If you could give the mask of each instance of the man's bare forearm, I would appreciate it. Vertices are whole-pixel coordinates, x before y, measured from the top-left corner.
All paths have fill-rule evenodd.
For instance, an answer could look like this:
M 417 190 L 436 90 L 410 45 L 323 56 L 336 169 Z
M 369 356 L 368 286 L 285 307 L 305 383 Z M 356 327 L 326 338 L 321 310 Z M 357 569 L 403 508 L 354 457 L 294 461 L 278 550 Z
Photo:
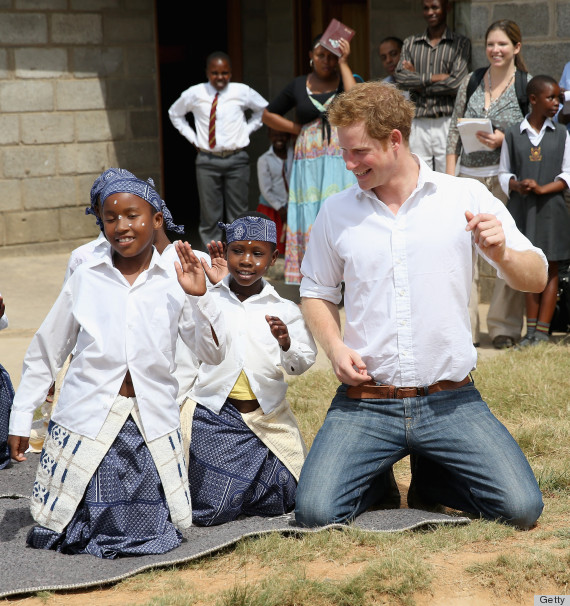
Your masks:
M 303 297 L 302 302 L 301 309 L 306 322 L 313 336 L 323 348 L 327 356 L 331 358 L 330 354 L 332 347 L 342 341 L 340 316 L 337 305 L 328 301 L 321 299 Z
M 543 291 L 546 286 L 547 280 L 547 270 L 542 258 L 535 252 L 530 250 L 524 251 L 515 251 L 511 249 L 507 249 L 503 258 L 498 264 L 507 283 L 513 289 L 525 292 L 539 293 Z

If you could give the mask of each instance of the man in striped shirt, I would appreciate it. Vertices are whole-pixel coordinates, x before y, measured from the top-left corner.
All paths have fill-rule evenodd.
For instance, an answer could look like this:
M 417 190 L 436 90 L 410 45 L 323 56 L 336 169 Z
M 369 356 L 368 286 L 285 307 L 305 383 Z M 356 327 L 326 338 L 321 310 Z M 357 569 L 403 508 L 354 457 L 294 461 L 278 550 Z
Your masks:
M 462 81 L 467 74 L 471 51 L 471 44 L 469 39 L 450 30 L 446 23 L 448 7 L 448 0 L 422 0 L 423 15 L 428 25 L 426 32 L 405 39 L 400 59 L 394 75 L 397 84 L 402 88 L 410 91 L 412 101 L 416 103 L 416 112 L 410 137 L 410 149 L 437 171 L 445 173 L 445 154 L 447 133 L 457 91 Z

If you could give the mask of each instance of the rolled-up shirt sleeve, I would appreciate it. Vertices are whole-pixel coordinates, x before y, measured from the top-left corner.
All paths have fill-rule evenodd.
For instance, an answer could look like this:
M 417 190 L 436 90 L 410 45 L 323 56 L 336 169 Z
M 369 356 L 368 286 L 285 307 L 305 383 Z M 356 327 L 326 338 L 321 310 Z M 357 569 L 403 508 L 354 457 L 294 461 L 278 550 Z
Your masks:
M 338 305 L 342 298 L 343 263 L 331 242 L 332 234 L 326 207 L 323 207 L 319 213 L 311 230 L 311 236 L 301 267 L 302 279 L 300 289 L 301 297 L 322 299 Z
M 245 104 L 247 108 L 251 110 L 252 114 L 247 122 L 247 129 L 248 135 L 250 135 L 262 126 L 262 115 L 269 102 L 256 91 L 250 88 L 249 87 L 248 97 Z
M 506 246 L 510 249 L 519 252 L 532 251 L 539 255 L 543 261 L 546 270 L 548 266 L 548 262 L 544 253 L 541 249 L 533 245 L 531 241 L 518 229 L 512 216 L 503 203 L 492 195 L 484 185 L 480 184 L 480 187 L 473 188 L 472 193 L 480 192 L 477 201 L 480 206 L 478 212 L 494 214 L 500 221 L 506 238 Z M 497 264 L 483 253 L 478 246 L 476 251 L 491 265 L 497 270 L 497 274 L 499 278 L 504 279 L 504 276 Z

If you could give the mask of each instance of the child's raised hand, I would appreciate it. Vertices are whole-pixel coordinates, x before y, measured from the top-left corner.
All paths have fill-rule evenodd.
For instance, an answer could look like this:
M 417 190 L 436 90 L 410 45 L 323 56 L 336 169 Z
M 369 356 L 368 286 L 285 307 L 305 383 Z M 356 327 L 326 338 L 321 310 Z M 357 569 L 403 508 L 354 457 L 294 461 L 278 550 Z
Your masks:
M 213 285 L 219 282 L 228 274 L 227 263 L 224 256 L 224 248 L 222 242 L 213 240 L 206 246 L 211 259 L 211 266 L 203 259 L 200 259 L 204 270 L 208 278 Z
M 175 267 L 179 283 L 185 292 L 190 295 L 200 296 L 206 293 L 206 283 L 204 271 L 199 259 L 195 255 L 189 243 L 178 241 L 175 245 L 180 262 L 175 262 Z
M 290 349 L 291 342 L 286 324 L 278 317 L 274 316 L 266 315 L 265 318 L 269 325 L 272 334 L 276 339 L 278 341 L 279 345 L 283 351 L 288 351 L 289 347 Z

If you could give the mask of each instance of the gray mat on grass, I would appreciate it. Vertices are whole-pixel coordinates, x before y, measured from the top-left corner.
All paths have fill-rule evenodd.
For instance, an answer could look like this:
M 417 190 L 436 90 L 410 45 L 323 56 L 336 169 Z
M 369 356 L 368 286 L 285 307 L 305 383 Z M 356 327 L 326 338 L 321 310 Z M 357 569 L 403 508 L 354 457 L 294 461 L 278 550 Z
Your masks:
M 184 540 L 180 547 L 166 554 L 136 557 L 125 557 L 112 560 L 104 560 L 88 555 L 68 556 L 52 551 L 31 549 L 25 546 L 25 539 L 29 530 L 34 523 L 29 512 L 29 498 L 39 455 L 30 454 L 27 461 L 0 472 L 0 512 L 0 552 L 2 556 L 0 567 L 0 598 L 45 590 L 64 590 L 84 588 L 115 582 L 150 569 L 180 564 L 215 552 L 234 544 L 244 537 L 253 537 L 277 531 L 290 536 L 333 528 L 343 529 L 344 525 L 336 524 L 316 529 L 304 529 L 295 525 L 293 514 L 272 518 L 251 517 L 214 527 L 193 527 L 184 531 Z M 368 511 L 357 518 L 353 525 L 361 529 L 376 532 L 392 532 L 443 525 L 468 524 L 470 519 L 410 509 Z

